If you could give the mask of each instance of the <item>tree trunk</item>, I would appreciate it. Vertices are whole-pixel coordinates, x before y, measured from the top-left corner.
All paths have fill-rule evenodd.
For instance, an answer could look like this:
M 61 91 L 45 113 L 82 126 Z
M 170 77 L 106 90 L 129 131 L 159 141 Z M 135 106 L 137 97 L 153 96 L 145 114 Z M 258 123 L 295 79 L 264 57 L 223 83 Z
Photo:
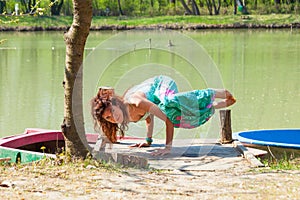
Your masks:
M 150 0 L 150 5 L 152 9 L 154 7 L 154 3 L 153 0 Z
M 234 15 L 238 14 L 237 13 L 237 1 L 236 3 L 237 0 L 232 1 L 234 2 Z
M 212 15 L 212 5 L 210 0 L 206 0 L 207 7 L 210 15 Z
M 120 0 L 118 0 L 118 6 L 120 14 L 120 15 L 124 15 L 121 5 L 121 4 Z
M 61 8 L 62 10 L 63 2 L 65 1 L 61 0 L 60 1 L 59 3 L 57 0 L 50 0 L 51 2 L 52 3 L 53 3 L 50 9 L 52 17 L 53 16 L 59 16 L 60 14 Z
M 6 5 L 6 1 L 0 1 L 0 13 L 3 13 L 5 9 Z
M 30 1 L 32 0 L 29 0 L 28 3 L 29 14 L 35 14 L 36 10 L 36 0 Z
M 33 6 L 31 0 L 25 1 L 27 0 L 21 0 L 21 2 L 20 0 L 21 4 L 25 9 L 25 13 L 30 13 L 32 7 L 36 6 L 34 4 Z
M 200 11 L 195 1 L 196 0 L 191 0 L 193 10 L 193 14 L 196 15 L 200 15 Z
M 214 9 L 214 13 L 215 15 L 219 15 L 220 8 L 221 4 L 221 2 L 222 1 L 218 0 L 218 7 L 216 4 L 215 0 L 212 0 Z
M 92 18 L 92 0 L 73 0 L 73 22 L 69 30 L 65 33 L 64 37 L 66 45 L 66 61 L 64 81 L 63 83 L 65 96 L 64 105 L 64 119 L 61 127 L 66 143 L 66 153 L 72 156 L 81 157 L 86 157 L 88 150 L 86 144 L 87 144 L 85 135 L 83 115 L 82 96 L 82 67 L 85 44 L 88 36 Z
M 281 4 L 281 0 L 275 0 L 275 2 L 274 0 L 275 4 L 280 5 Z
M 254 3 L 254 8 L 256 11 L 257 7 L 257 0 L 255 0 Z
M 192 12 L 187 5 L 184 0 L 180 0 L 181 3 L 185 10 L 187 15 L 191 15 L 192 13 Z

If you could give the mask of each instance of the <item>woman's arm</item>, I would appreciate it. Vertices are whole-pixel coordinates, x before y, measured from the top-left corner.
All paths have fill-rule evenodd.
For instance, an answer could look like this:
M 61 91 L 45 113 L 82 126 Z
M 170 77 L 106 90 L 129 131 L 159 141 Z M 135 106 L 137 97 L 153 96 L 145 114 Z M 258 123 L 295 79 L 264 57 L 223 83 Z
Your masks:
M 149 114 L 151 115 L 146 118 L 147 135 L 148 138 L 152 138 L 154 125 L 154 116 L 153 114 Z
M 155 115 L 151 114 L 146 118 L 145 122 L 146 121 L 147 134 L 147 138 L 146 141 L 149 137 L 149 141 L 150 139 L 152 140 L 153 131 L 154 125 L 154 116 Z M 147 142 L 139 143 L 129 146 L 132 147 L 140 147 L 138 148 L 145 147 L 150 147 L 152 142 L 151 142 L 145 141 Z
M 153 115 L 164 121 L 166 125 L 166 147 L 163 149 L 157 150 L 157 151 L 152 154 L 154 155 L 163 155 L 171 152 L 174 130 L 174 126 L 173 124 L 167 117 L 159 108 L 157 105 L 151 102 L 144 97 L 143 94 L 137 94 L 131 99 L 132 100 L 131 102 L 135 104 L 138 108 L 145 110 L 145 112 L 149 112 Z

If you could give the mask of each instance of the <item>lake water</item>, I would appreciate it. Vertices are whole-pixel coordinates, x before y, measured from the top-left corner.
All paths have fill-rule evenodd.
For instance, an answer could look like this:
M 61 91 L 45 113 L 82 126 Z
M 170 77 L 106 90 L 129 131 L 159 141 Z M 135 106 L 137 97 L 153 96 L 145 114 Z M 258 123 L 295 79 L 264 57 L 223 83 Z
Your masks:
M 118 36 L 118 32 L 91 32 L 86 45 L 86 58 L 85 67 L 91 70 L 84 77 L 85 81 L 94 76 L 99 76 L 98 85 L 111 85 L 116 87 L 117 92 L 145 78 L 158 74 L 165 74 L 174 77 L 179 83 L 179 88 L 183 90 L 209 87 L 220 84 L 231 91 L 237 99 L 237 103 L 231 109 L 233 132 L 257 129 L 290 128 L 300 128 L 300 30 L 204 30 L 189 32 L 177 32 L 170 41 L 162 36 L 164 44 L 160 44 L 145 32 L 136 35 L 128 33 L 125 38 Z M 0 45 L 0 137 L 16 134 L 23 132 L 25 128 L 32 127 L 52 129 L 59 129 L 63 119 L 63 100 L 64 94 L 62 84 L 64 72 L 65 52 L 65 46 L 62 32 L 0 32 L 0 40 L 7 39 L 4 43 Z M 92 131 L 92 127 L 87 109 L 85 116 L 87 131 Z M 167 50 L 174 48 L 182 52 L 177 54 Z M 216 80 L 209 75 L 217 73 L 220 80 Z M 95 91 L 95 84 L 90 91 Z M 159 45 L 167 47 L 158 49 Z M 84 89 L 91 86 L 85 84 Z M 85 108 L 89 108 L 85 100 Z M 200 48 L 194 47 L 195 42 Z M 86 94 L 85 99 L 91 98 Z

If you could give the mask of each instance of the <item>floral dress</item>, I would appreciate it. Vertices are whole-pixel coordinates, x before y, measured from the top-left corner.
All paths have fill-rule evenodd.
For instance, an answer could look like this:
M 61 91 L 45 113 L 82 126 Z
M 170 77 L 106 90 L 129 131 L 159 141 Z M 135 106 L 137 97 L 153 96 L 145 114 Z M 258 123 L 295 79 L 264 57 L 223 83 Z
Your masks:
M 145 81 L 140 84 L 133 87 L 127 91 L 125 95 L 125 99 L 127 99 L 135 92 L 143 92 L 148 100 L 152 102 L 158 106 L 161 110 L 170 120 L 174 125 L 175 128 L 194 128 L 199 126 L 203 124 L 209 120 L 214 113 L 214 107 L 212 106 L 215 96 L 215 91 L 211 89 L 198 90 L 194 90 L 186 92 L 179 92 L 176 84 L 174 80 L 169 77 L 161 75 L 149 79 Z

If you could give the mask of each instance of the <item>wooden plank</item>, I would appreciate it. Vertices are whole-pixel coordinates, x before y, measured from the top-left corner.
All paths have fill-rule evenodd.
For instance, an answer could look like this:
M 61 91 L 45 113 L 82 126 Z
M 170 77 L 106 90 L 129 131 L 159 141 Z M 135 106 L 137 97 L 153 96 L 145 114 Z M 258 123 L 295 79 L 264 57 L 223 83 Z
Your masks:
M 265 165 L 258 160 L 251 152 L 238 141 L 234 141 L 233 144 L 236 149 L 237 147 L 237 150 L 241 152 L 243 155 L 253 167 L 265 167 Z
M 245 147 L 248 151 L 252 153 L 255 157 L 259 157 L 267 155 L 269 153 L 267 151 L 259 149 L 249 147 Z

